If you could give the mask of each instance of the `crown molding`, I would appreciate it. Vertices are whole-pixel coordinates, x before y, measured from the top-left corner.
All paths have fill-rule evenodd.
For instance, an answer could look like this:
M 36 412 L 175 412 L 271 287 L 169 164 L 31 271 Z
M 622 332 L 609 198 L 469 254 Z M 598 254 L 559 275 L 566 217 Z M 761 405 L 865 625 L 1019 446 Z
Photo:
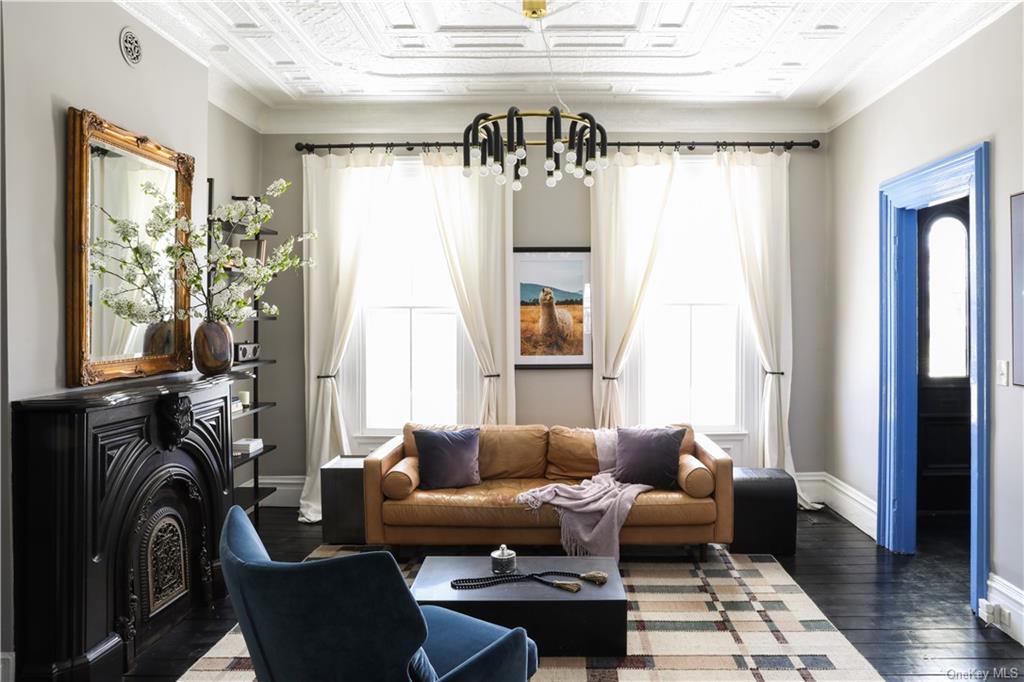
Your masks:
M 264 133 L 262 119 L 270 109 L 267 105 L 217 69 L 210 68 L 208 74 L 208 101 L 254 130 L 260 133 Z
M 265 108 L 260 119 L 260 132 L 267 134 L 375 134 L 400 135 L 402 130 L 415 131 L 421 135 L 461 135 L 465 126 L 481 111 L 502 112 L 511 104 L 529 106 L 530 102 L 512 98 L 500 103 L 434 103 L 354 104 L 298 108 Z M 711 134 L 726 131 L 772 134 L 816 134 L 824 131 L 825 122 L 820 109 L 770 105 L 694 106 L 652 103 L 640 105 L 618 102 L 572 103 L 575 111 L 592 111 L 607 130 L 657 134 L 667 130 L 697 134 Z

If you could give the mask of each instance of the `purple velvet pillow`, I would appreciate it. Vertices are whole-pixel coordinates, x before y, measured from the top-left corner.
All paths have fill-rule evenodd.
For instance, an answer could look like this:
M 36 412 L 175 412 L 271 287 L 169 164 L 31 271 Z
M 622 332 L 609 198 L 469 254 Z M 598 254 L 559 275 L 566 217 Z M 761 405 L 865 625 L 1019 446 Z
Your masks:
M 420 489 L 457 488 L 480 484 L 481 480 L 479 472 L 479 427 L 453 431 L 415 430 L 413 435 L 419 455 Z
M 674 489 L 678 487 L 677 483 L 681 442 L 686 432 L 686 428 L 658 427 L 631 427 L 617 429 L 615 479 L 621 482 L 628 483 L 646 484 L 658 489 Z

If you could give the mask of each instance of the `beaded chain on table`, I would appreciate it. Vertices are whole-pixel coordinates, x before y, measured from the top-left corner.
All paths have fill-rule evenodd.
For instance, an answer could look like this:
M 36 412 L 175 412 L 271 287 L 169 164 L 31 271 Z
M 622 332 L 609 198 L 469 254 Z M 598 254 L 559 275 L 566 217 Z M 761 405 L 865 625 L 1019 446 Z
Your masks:
M 594 571 L 581 574 L 565 571 L 545 571 L 533 573 L 512 573 L 476 578 L 453 579 L 450 584 L 451 588 L 456 590 L 477 589 L 498 586 L 498 585 L 532 580 L 556 588 L 571 592 L 579 592 L 582 587 L 580 583 L 566 581 L 546 580 L 547 577 L 566 577 L 579 579 L 599 585 L 604 585 L 607 581 L 608 577 L 606 573 L 599 571 Z

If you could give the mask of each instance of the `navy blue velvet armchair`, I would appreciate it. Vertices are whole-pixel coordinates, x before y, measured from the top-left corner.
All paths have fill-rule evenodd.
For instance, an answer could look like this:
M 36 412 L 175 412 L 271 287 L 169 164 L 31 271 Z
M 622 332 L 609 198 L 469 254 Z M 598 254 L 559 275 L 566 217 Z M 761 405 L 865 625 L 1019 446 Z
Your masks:
M 442 608 L 417 606 L 392 555 L 386 552 L 375 552 L 302 563 L 272 562 L 242 508 L 231 507 L 221 535 L 220 556 L 229 593 L 259 682 L 316 682 L 370 680 L 400 681 L 441 679 L 447 682 L 522 682 L 536 673 L 537 649 L 521 627 L 511 630 Z

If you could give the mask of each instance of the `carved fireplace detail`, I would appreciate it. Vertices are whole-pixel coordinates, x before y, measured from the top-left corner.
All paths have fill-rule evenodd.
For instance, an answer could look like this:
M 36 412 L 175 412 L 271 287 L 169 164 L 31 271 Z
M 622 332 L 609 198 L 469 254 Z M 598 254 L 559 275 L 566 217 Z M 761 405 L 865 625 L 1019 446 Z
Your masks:
M 117 680 L 141 652 L 189 612 L 223 593 L 216 543 L 231 496 L 232 485 L 229 383 L 223 379 L 199 379 L 192 375 L 56 395 L 14 403 L 15 632 L 19 680 Z

